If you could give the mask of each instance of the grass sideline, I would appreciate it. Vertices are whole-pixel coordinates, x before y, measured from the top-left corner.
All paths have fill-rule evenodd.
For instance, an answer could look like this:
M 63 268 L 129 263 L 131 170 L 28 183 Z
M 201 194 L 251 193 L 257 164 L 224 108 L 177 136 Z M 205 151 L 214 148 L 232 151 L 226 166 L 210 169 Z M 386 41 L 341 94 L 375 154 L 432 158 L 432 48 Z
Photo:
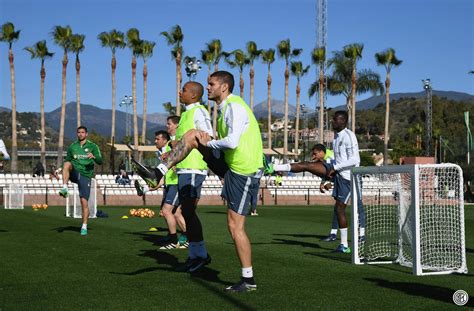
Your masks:
M 250 310 L 265 309 L 291 310 L 312 309 L 380 309 L 395 310 L 418 309 L 459 309 L 452 301 L 452 294 L 461 288 L 470 294 L 469 306 L 474 307 L 474 207 L 465 207 L 468 275 L 413 276 L 410 269 L 395 265 L 363 266 L 352 265 L 350 255 L 331 253 L 338 242 L 328 243 L 318 241 L 329 231 L 332 208 L 327 206 L 259 207 L 259 217 L 248 217 L 247 226 L 252 243 L 254 272 L 258 287 L 256 292 L 233 294 L 223 292 L 224 287 L 237 281 L 241 274 L 233 243 L 226 229 L 226 208 L 201 206 L 199 210 L 208 249 L 213 261 L 203 272 L 194 275 L 173 272 L 173 268 L 177 261 L 185 261 L 187 250 L 160 251 L 158 245 L 166 234 L 164 220 L 160 218 L 144 219 L 135 218 L 121 219 L 129 210 L 124 207 L 110 207 L 98 208 L 110 214 L 108 218 L 90 220 L 88 237 L 79 236 L 80 219 L 64 218 L 64 207 L 51 207 L 44 211 L 33 211 L 30 206 L 22 210 L 0 210 L 0 310 L 156 310 L 160 308 L 197 310 L 232 309 Z M 159 232 L 147 232 L 150 226 L 160 227 Z

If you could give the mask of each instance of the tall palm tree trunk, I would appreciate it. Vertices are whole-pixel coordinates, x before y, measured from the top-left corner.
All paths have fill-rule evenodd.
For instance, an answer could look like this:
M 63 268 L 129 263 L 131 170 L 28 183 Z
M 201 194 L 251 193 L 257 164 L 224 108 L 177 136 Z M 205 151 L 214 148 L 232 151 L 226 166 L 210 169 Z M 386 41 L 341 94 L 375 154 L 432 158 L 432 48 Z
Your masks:
M 181 54 L 182 53 L 178 52 L 176 58 L 176 114 L 179 116 L 181 113 L 181 104 L 179 98 L 179 94 L 181 87 L 181 80 L 182 82 L 181 73 Z
M 320 66 L 319 81 L 319 139 L 320 143 L 323 143 L 324 139 L 324 70 L 322 66 Z
M 66 114 L 66 75 L 68 60 L 67 54 L 65 52 L 62 63 L 63 64 L 62 69 L 62 95 L 61 106 L 60 127 L 59 136 L 58 149 L 57 168 L 61 167 L 63 161 L 64 139 L 65 116 Z
M 45 139 L 45 122 L 44 101 L 44 85 L 46 73 L 45 72 L 45 71 L 43 64 L 40 73 L 41 80 L 40 89 L 40 115 L 41 137 L 41 143 L 40 160 L 44 168 L 45 167 L 46 169 L 46 161 L 45 156 L 46 152 Z
M 285 74 L 285 86 L 284 95 L 285 99 L 284 112 L 284 148 L 283 153 L 285 162 L 287 160 L 288 142 L 288 93 L 289 77 L 289 73 L 288 64 L 286 65 Z
M 243 100 L 244 94 L 244 84 L 243 73 L 241 70 L 240 75 L 239 84 L 240 92 L 240 96 Z
M 253 112 L 254 102 L 254 67 L 253 62 L 250 68 L 250 74 L 249 72 L 250 80 L 250 108 Z
M 115 55 L 113 55 L 111 63 L 112 75 L 112 110 L 111 139 L 111 143 L 112 145 L 115 141 L 115 132 L 116 112 L 116 79 L 115 75 L 116 67 L 116 60 Z
M 77 127 L 81 126 L 81 122 L 80 95 L 80 62 L 78 56 L 76 59 L 76 95 L 77 115 Z
M 17 173 L 18 169 L 17 168 L 17 158 L 18 154 L 17 149 L 17 128 L 16 105 L 16 88 L 15 83 L 14 60 L 14 56 L 12 51 L 10 47 L 9 52 L 9 59 L 10 71 L 11 87 L 12 109 L 12 144 L 11 167 L 11 173 Z
M 143 107 L 142 128 L 142 133 L 141 140 L 142 144 L 146 145 L 146 136 L 147 108 L 147 76 L 148 72 L 147 71 L 147 65 L 148 64 L 144 63 L 143 74 L 143 97 L 144 95 L 143 102 Z M 140 160 L 142 159 L 143 153 L 144 152 L 140 152 Z
M 356 72 L 355 67 L 352 72 L 352 81 L 351 100 L 351 129 L 355 134 L 355 121 L 356 103 L 356 86 L 357 88 L 356 81 L 357 77 L 356 76 Z
M 137 108 L 136 87 L 136 68 L 137 64 L 135 54 L 132 59 L 132 86 L 133 108 L 133 115 L 134 137 L 134 146 L 135 150 L 134 155 L 137 159 L 138 157 L 138 125 Z
M 213 110 L 213 132 L 215 136 L 216 138 L 217 136 L 217 105 L 214 101 Z M 218 71 L 218 64 L 215 64 L 214 67 L 214 72 Z
M 384 165 L 388 165 L 388 151 L 389 131 L 389 123 L 390 103 L 390 74 L 388 71 L 387 76 L 385 81 L 386 91 L 386 108 L 385 117 L 384 138 Z
M 299 149 L 299 127 L 300 117 L 299 119 L 300 113 L 300 94 L 301 90 L 300 87 L 300 83 L 298 80 L 296 90 L 296 113 L 295 132 L 295 150 L 296 156 L 295 154 L 295 159 L 298 160 L 299 156 L 298 147 Z
M 271 90 L 272 78 L 270 72 L 268 72 L 267 81 L 267 95 L 268 123 L 268 148 L 271 149 L 272 147 L 272 139 L 271 126 L 272 122 L 271 103 Z
M 209 65 L 208 67 L 208 71 L 207 80 L 205 81 L 209 81 L 211 73 L 211 65 Z M 211 114 L 211 110 L 212 102 L 208 100 L 208 110 L 209 114 Z

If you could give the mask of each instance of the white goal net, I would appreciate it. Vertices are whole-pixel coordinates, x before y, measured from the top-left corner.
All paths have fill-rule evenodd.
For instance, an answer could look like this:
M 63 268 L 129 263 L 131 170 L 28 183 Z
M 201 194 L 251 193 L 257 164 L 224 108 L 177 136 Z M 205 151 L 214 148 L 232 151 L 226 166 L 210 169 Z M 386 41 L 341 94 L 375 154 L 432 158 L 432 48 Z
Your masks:
M 360 167 L 352 170 L 352 191 L 354 195 L 352 207 L 353 261 L 356 264 L 371 263 L 375 264 L 386 263 L 395 263 L 412 268 L 415 275 L 458 273 L 467 273 L 465 246 L 463 180 L 461 167 L 453 164 L 435 164 L 431 165 L 411 165 L 376 167 Z M 365 227 L 365 236 L 360 235 L 360 227 Z M 362 224 L 359 216 L 360 212 L 364 214 Z
M 9 184 L 7 188 L 5 189 L 4 187 L 4 205 L 5 209 L 24 209 L 24 185 L 16 184 Z
M 66 217 L 82 218 L 82 208 L 79 195 L 79 190 L 77 184 L 72 183 L 73 187 L 69 189 L 69 195 L 66 200 Z M 97 208 L 97 188 L 95 179 L 91 179 L 91 183 L 90 196 L 88 201 L 89 213 L 89 218 L 96 218 Z

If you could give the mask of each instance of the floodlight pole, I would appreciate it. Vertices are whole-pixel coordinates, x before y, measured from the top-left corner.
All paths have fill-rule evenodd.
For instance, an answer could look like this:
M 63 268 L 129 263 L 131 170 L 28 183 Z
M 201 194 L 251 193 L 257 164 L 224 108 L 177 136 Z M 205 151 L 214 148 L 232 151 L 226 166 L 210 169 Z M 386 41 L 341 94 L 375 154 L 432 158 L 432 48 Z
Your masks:
M 425 93 L 426 104 L 425 111 L 425 128 L 426 132 L 425 137 L 425 156 L 429 156 L 431 155 L 430 146 L 431 148 L 432 132 L 432 88 L 430 79 L 426 79 L 422 80 Z

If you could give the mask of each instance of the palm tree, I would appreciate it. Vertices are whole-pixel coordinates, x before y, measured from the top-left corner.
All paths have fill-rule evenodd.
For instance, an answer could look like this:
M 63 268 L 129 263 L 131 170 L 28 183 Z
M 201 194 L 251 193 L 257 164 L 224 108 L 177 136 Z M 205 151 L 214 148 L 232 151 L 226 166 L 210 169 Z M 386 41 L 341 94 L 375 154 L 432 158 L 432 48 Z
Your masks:
M 134 140 L 135 156 L 137 156 L 138 144 L 138 120 L 137 111 L 136 88 L 136 69 L 137 63 L 136 58 L 140 52 L 141 42 L 138 29 L 132 28 L 127 31 L 126 37 L 127 35 L 127 46 L 131 49 L 132 53 L 132 61 L 131 65 L 132 69 L 132 87 L 133 109 L 133 114 Z
M 239 71 L 239 76 L 240 78 L 239 83 L 240 93 L 240 97 L 244 98 L 244 86 L 243 71 L 244 67 L 250 63 L 250 60 L 248 59 L 243 51 L 239 49 L 237 49 L 230 53 L 226 53 L 225 61 L 226 61 L 228 65 L 232 68 L 238 67 Z M 229 58 L 233 55 L 233 59 Z
M 45 139 L 45 123 L 44 100 L 44 85 L 46 74 L 44 63 L 47 58 L 51 58 L 54 54 L 54 53 L 49 52 L 45 39 L 36 43 L 36 44 L 30 47 L 26 47 L 25 50 L 29 52 L 31 56 L 31 59 L 41 59 L 40 80 L 40 115 L 41 137 L 41 156 L 40 160 L 43 166 L 46 167 L 46 163 L 45 156 L 46 152 Z
M 146 144 L 146 133 L 147 111 L 147 78 L 148 74 L 147 65 L 147 61 L 153 54 L 153 50 L 156 43 L 154 42 L 143 40 L 141 44 L 139 56 L 142 57 L 144 63 L 143 70 L 143 106 L 142 129 L 142 135 L 141 140 L 143 144 Z
M 395 57 L 395 51 L 393 48 L 389 48 L 382 52 L 375 54 L 376 61 L 378 65 L 382 65 L 385 67 L 386 71 L 385 87 L 386 99 L 385 125 L 384 132 L 384 165 L 387 165 L 388 155 L 389 126 L 390 99 L 391 70 L 392 68 L 400 65 L 403 62 Z
M 307 74 L 309 70 L 310 66 L 308 66 L 304 67 L 301 61 L 294 61 L 296 62 L 291 62 L 291 71 L 292 75 L 296 77 L 297 81 L 296 92 L 296 108 L 295 141 L 296 159 L 298 159 L 299 131 L 299 126 L 300 104 L 300 92 L 301 94 L 300 83 L 301 77 Z
M 225 56 L 225 54 L 222 50 L 222 45 L 220 40 L 218 39 L 214 39 L 205 45 L 207 45 L 207 51 L 212 55 L 211 58 L 213 60 L 214 68 L 214 72 L 218 70 L 218 66 L 221 58 L 223 56 Z M 216 133 L 217 125 L 217 106 L 218 105 L 214 104 L 213 113 L 213 132 Z
M 249 61 L 250 65 L 249 78 L 250 76 L 250 106 L 251 110 L 253 110 L 254 104 L 254 78 L 255 74 L 254 69 L 254 61 L 261 55 L 262 51 L 257 48 L 257 44 L 253 41 L 249 41 L 246 46 L 247 50 L 247 57 Z
M 64 133 L 65 120 L 66 112 L 66 74 L 68 61 L 68 57 L 67 55 L 70 49 L 71 43 L 72 30 L 70 26 L 55 26 L 51 34 L 55 43 L 62 48 L 64 53 L 62 63 L 62 90 L 61 111 L 59 135 L 58 150 L 57 167 L 61 167 L 63 160 Z
M 271 65 L 275 60 L 275 50 L 273 49 L 269 49 L 267 50 L 263 50 L 262 53 L 262 61 L 266 64 L 267 64 L 268 71 L 267 78 L 267 93 L 268 125 L 268 148 L 271 149 L 272 147 L 271 124 L 272 120 L 271 107 L 271 86 L 272 82 L 271 69 Z
M 343 95 L 346 99 L 346 106 L 349 108 L 352 91 L 352 66 L 350 60 L 346 58 L 342 52 L 337 51 L 333 53 L 333 57 L 328 60 L 328 66 L 333 69 L 331 73 L 327 78 L 327 85 L 324 87 L 327 93 L 332 96 Z M 357 94 L 363 94 L 369 92 L 376 94 L 384 92 L 383 84 L 380 81 L 380 77 L 376 72 L 367 69 L 357 71 Z M 308 94 L 310 98 L 317 92 L 319 91 L 319 81 L 317 81 L 312 83 L 308 91 Z
M 318 128 L 319 136 L 319 140 L 322 144 L 324 137 L 324 92 L 325 84 L 324 86 L 325 75 L 325 71 L 324 73 L 325 68 L 326 56 L 326 52 L 325 47 L 319 47 L 314 49 L 313 49 L 311 57 L 312 59 L 312 63 L 319 67 L 319 78 L 318 82 L 319 84 L 318 88 L 319 92 L 319 115 L 318 119 L 319 129 Z
M 84 44 L 85 36 L 86 35 L 76 34 L 75 34 L 71 36 L 71 48 L 70 46 L 71 52 L 72 52 L 76 54 L 76 61 L 75 65 L 76 69 L 76 95 L 77 115 L 77 126 L 78 128 L 81 124 L 80 101 L 80 64 L 79 55 L 85 48 Z
M 116 80 L 115 76 L 116 66 L 116 58 L 115 54 L 117 48 L 124 48 L 126 45 L 123 33 L 114 29 L 108 32 L 103 32 L 98 35 L 98 38 L 101 42 L 102 47 L 107 47 L 111 49 L 112 53 L 111 67 L 112 71 L 112 115 L 111 144 L 115 144 L 115 133 L 116 95 Z
M 184 38 L 180 25 L 176 25 L 168 32 L 160 32 L 167 40 L 168 45 L 173 46 L 171 53 L 172 57 L 176 63 L 176 99 L 177 115 L 180 115 L 181 109 L 181 105 L 179 99 L 179 92 L 181 88 L 182 75 L 181 70 L 182 59 L 183 51 L 182 43 Z
M 3 24 L 1 29 L 0 40 L 7 43 L 9 47 L 9 58 L 10 71 L 11 87 L 12 109 L 12 142 L 11 169 L 12 173 L 17 173 L 17 161 L 18 157 L 17 146 L 17 137 L 16 102 L 16 90 L 15 79 L 14 60 L 14 56 L 12 48 L 14 42 L 15 42 L 19 39 L 20 31 L 21 30 L 15 31 L 14 23 L 8 22 Z
M 289 63 L 290 59 L 296 57 L 302 53 L 302 49 L 291 49 L 290 39 L 286 39 L 279 42 L 277 46 L 279 59 L 280 58 L 285 60 L 285 74 L 284 72 L 285 80 L 285 89 L 284 98 L 285 96 L 284 102 L 285 106 L 284 121 L 284 159 L 287 160 L 288 142 L 288 94 L 289 72 Z
M 201 55 L 201 59 L 208 67 L 208 72 L 207 81 L 209 80 L 211 72 L 211 65 L 213 64 L 213 60 L 212 58 L 213 54 L 210 51 L 206 50 L 202 50 L 200 51 Z M 209 101 L 208 102 L 208 111 L 210 114 L 211 110 L 211 105 Z
M 355 132 L 355 116 L 356 106 L 355 108 L 356 100 L 357 78 L 356 65 L 358 60 L 362 58 L 363 44 L 357 43 L 346 45 L 343 49 L 344 56 L 349 59 L 352 68 L 351 81 L 352 83 L 351 92 L 350 109 L 347 110 L 350 112 L 350 122 L 352 131 Z

